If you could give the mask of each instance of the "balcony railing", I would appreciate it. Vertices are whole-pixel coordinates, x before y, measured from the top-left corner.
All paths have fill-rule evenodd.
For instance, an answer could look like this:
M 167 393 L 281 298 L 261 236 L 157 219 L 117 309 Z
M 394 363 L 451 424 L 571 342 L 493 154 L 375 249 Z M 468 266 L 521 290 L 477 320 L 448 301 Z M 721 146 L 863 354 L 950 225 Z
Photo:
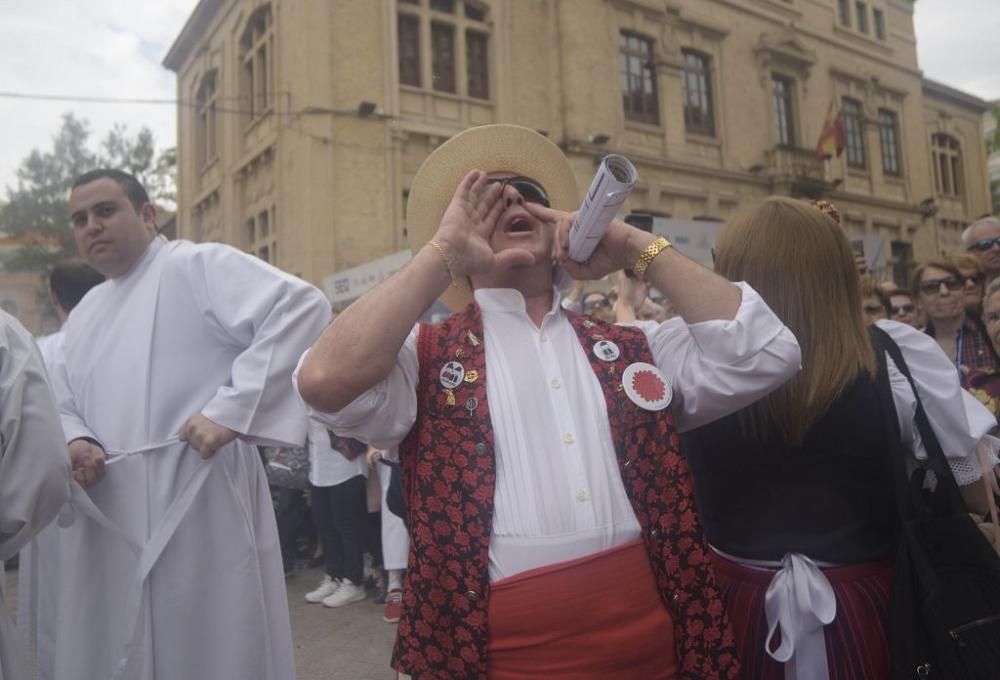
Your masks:
M 767 164 L 768 172 L 776 182 L 815 182 L 826 183 L 826 177 L 823 171 L 823 161 L 818 157 L 813 149 L 801 149 L 789 146 L 777 146 L 767 152 Z

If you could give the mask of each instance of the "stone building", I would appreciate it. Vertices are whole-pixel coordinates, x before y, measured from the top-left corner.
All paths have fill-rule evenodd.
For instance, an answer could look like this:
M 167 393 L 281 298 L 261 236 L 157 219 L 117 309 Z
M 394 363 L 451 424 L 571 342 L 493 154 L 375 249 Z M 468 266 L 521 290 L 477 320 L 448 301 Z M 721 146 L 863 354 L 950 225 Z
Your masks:
M 178 234 L 184 238 L 226 241 L 318 284 L 332 274 L 409 248 L 403 224 L 408 186 L 423 159 L 444 140 L 469 125 L 508 121 L 541 130 L 566 151 L 583 192 L 602 156 L 611 151 L 629 156 L 639 169 L 640 182 L 625 208 L 677 220 L 721 221 L 765 195 L 827 196 L 839 205 L 851 235 L 877 245 L 869 260 L 902 280 L 911 261 L 955 248 L 963 226 L 990 209 L 985 153 L 981 139 L 985 102 L 923 77 L 917 62 L 912 0 L 273 0 L 201 0 L 163 62 L 178 75 Z M 832 101 L 843 114 L 847 148 L 841 156 L 822 162 L 814 151 Z

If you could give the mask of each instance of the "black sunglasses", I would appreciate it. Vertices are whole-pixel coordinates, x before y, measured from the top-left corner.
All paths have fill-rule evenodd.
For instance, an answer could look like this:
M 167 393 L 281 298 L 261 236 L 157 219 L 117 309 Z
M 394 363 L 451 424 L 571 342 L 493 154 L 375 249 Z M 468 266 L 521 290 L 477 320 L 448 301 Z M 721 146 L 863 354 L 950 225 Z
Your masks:
M 919 283 L 919 289 L 924 293 L 929 295 L 938 293 L 942 284 L 944 284 L 948 290 L 953 292 L 961 290 L 964 286 L 965 282 L 963 277 L 950 276 L 945 278 L 925 280 Z
M 508 185 L 518 191 L 525 201 L 542 205 L 547 208 L 550 207 L 550 203 L 549 198 L 543 187 L 533 180 L 529 178 L 521 176 L 492 179 L 487 180 L 484 186 L 500 183 L 502 188 Z
M 900 306 L 891 306 L 891 311 L 894 316 L 906 313 L 906 314 L 913 313 L 916 307 L 912 304 L 904 304 Z
M 982 285 L 985 281 L 985 274 L 981 272 L 977 272 L 970 275 L 964 276 L 964 282 L 967 283 L 971 282 L 977 285 Z
M 1000 236 L 992 238 L 983 239 L 971 244 L 968 248 L 968 250 L 982 252 L 990 249 L 994 246 L 1000 245 Z

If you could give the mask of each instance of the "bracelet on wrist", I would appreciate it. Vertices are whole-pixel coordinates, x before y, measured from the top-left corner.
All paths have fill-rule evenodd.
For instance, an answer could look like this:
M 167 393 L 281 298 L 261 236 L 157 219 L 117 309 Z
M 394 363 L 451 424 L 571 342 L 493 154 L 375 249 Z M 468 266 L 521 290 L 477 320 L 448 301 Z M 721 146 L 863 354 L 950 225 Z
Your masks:
M 635 276 L 644 280 L 646 271 L 653 260 L 661 253 L 673 245 L 665 238 L 660 236 L 646 248 L 636 261 L 632 268 Z
M 439 253 L 444 262 L 448 274 L 451 281 L 451 287 L 459 287 L 453 271 L 451 259 L 447 254 L 444 248 L 439 244 L 431 240 L 426 243 Z

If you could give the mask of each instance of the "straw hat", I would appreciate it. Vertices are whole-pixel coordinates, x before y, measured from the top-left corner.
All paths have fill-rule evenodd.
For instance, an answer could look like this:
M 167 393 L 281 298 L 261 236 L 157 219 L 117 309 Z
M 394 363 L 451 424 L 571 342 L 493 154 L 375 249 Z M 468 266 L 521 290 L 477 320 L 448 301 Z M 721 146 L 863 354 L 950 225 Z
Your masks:
M 414 254 L 435 234 L 445 211 L 462 178 L 471 170 L 478 169 L 488 172 L 508 172 L 534 179 L 544 188 L 554 209 L 570 212 L 578 207 L 579 199 L 572 169 L 559 147 L 546 137 L 529 128 L 507 124 L 492 124 L 468 129 L 449 139 L 430 154 L 419 169 L 411 185 L 407 207 L 406 222 L 408 237 Z M 441 299 L 451 310 L 459 310 L 472 301 L 472 290 L 463 284 L 459 287 L 448 287 Z

